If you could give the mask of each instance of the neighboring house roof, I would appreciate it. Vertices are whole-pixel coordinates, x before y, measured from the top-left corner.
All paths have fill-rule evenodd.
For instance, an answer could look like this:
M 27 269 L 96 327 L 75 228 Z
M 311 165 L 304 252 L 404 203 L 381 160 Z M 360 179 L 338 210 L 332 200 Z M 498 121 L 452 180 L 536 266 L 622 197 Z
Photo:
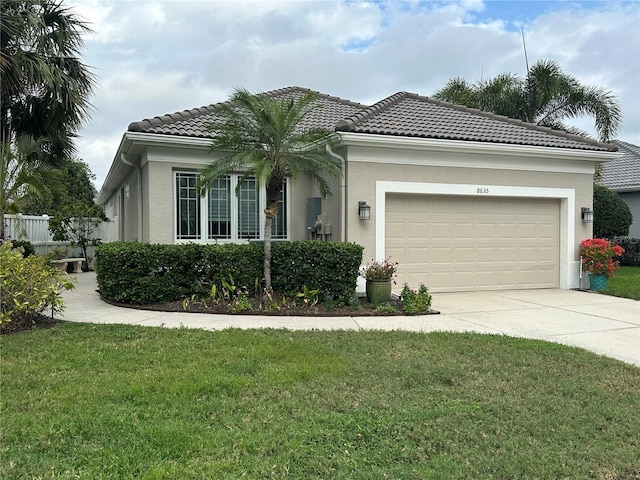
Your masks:
M 612 141 L 617 147 L 622 156 L 603 165 L 601 184 L 610 189 L 623 191 L 640 190 L 640 146 L 617 140 Z
M 339 131 L 372 134 L 469 141 L 600 151 L 617 151 L 617 146 L 577 136 L 486 112 L 432 99 L 407 92 L 399 92 L 371 106 L 364 105 L 299 87 L 288 87 L 263 93 L 275 98 L 298 98 L 307 93 L 315 93 L 322 108 L 314 109 L 305 120 L 303 127 L 314 126 Z M 214 132 L 208 131 L 208 125 L 215 120 L 214 105 L 210 105 L 131 123 L 127 131 L 202 138 L 213 138 Z

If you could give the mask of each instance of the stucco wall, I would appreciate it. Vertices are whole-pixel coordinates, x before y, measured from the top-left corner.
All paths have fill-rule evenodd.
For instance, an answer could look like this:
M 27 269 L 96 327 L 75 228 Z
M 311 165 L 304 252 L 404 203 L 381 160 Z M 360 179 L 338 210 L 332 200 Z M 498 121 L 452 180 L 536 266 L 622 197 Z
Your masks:
M 197 171 L 214 159 L 206 150 L 194 150 L 175 148 L 148 148 L 142 156 L 142 172 L 144 197 L 143 204 L 144 240 L 154 243 L 174 243 L 174 217 L 175 189 L 173 172 L 178 170 Z M 309 238 L 306 219 L 306 206 L 307 198 L 320 196 L 317 186 L 307 177 L 301 176 L 290 183 L 289 235 L 291 240 L 303 240 Z M 340 236 L 340 179 L 327 178 L 334 194 L 329 198 L 322 200 L 322 212 L 331 215 L 333 231 L 331 240 L 338 240 Z
M 121 213 L 122 217 L 120 223 L 121 233 L 120 238 L 126 241 L 137 239 L 140 240 L 139 219 L 139 208 L 138 208 L 140 196 L 139 179 L 138 177 L 139 173 L 137 169 L 131 172 L 126 178 L 121 189 L 120 195 L 123 203 L 123 208 Z
M 372 208 L 372 218 L 369 222 L 357 220 L 357 211 L 347 210 L 349 229 L 349 240 L 365 246 L 365 257 L 375 257 L 375 236 L 376 222 L 374 213 L 376 206 L 376 181 L 382 179 L 393 181 L 465 184 L 482 186 L 491 185 L 569 188 L 576 190 L 576 214 L 574 222 L 576 238 L 590 238 L 592 229 L 591 224 L 583 224 L 579 214 L 580 206 L 592 206 L 592 181 L 590 175 L 582 175 L 555 173 L 551 175 L 547 173 L 500 170 L 467 169 L 443 167 L 429 167 L 407 166 L 400 169 L 395 165 L 359 163 L 350 165 L 348 184 L 349 199 L 358 198 L 366 201 Z M 348 201 L 354 204 L 354 199 Z
M 524 191 L 532 187 L 538 191 L 531 196 L 551 190 L 560 192 L 560 221 L 563 225 L 560 248 L 561 266 L 561 285 L 575 285 L 578 268 L 578 246 L 581 239 L 592 237 L 592 224 L 583 224 L 580 214 L 580 207 L 592 207 L 592 186 L 593 164 L 586 162 L 557 163 L 549 159 L 506 157 L 495 159 L 488 155 L 457 155 L 452 154 L 376 149 L 350 147 L 349 152 L 349 162 L 347 176 L 347 205 L 357 204 L 357 200 L 365 200 L 372 208 L 370 221 L 358 220 L 356 208 L 346 208 L 348 240 L 364 246 L 364 259 L 379 258 L 381 253 L 380 229 L 376 223 L 377 195 L 377 182 L 409 182 L 405 185 L 469 185 L 471 193 L 478 188 L 488 188 L 490 196 L 493 191 L 490 186 L 510 187 L 499 189 L 511 192 L 515 196 L 520 196 L 519 187 Z M 440 166 L 436 164 L 450 165 L 457 162 L 465 167 Z M 563 168 L 572 173 L 560 172 Z M 537 167 L 544 171 L 534 171 Z

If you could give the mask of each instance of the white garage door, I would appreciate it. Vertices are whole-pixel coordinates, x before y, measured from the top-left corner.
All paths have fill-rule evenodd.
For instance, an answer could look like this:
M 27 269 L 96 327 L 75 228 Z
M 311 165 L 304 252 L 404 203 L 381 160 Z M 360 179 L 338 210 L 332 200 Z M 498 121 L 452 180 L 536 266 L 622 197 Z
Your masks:
M 388 194 L 386 201 L 386 255 L 399 263 L 397 289 L 405 282 L 416 288 L 421 281 L 433 292 L 545 288 L 557 288 L 559 283 L 559 201 L 554 199 L 448 196 L 436 195 Z

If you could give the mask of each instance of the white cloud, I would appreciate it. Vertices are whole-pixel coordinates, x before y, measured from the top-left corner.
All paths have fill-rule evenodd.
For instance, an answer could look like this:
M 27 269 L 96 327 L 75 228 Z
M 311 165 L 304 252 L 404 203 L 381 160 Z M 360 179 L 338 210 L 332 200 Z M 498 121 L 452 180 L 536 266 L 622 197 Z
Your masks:
M 243 86 L 257 92 L 296 84 L 368 104 L 404 89 L 429 96 L 455 75 L 473 81 L 507 71 L 524 75 L 525 65 L 519 24 L 525 31 L 529 63 L 542 59 L 557 60 L 565 71 L 586 84 L 597 84 L 611 90 L 622 102 L 625 118 L 619 138 L 640 145 L 640 4 L 633 2 L 587 2 L 583 6 L 567 3 L 527 2 L 527 10 L 517 2 L 484 2 L 476 0 L 428 2 L 366 1 L 165 1 L 65 0 L 77 13 L 92 22 L 95 35 L 87 37 L 86 60 L 97 72 L 101 82 L 93 101 L 98 110 L 81 134 L 80 154 L 100 179 L 112 160 L 126 126 L 133 121 L 224 100 L 234 87 Z

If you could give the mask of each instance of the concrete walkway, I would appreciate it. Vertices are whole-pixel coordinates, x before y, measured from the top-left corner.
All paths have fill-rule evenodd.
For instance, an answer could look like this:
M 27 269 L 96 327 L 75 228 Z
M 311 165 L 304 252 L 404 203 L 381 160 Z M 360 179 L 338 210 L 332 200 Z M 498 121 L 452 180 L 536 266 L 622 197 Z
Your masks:
M 66 304 L 65 313 L 57 315 L 61 320 L 79 322 L 125 324 L 174 328 L 182 327 L 215 330 L 230 328 L 257 328 L 370 330 L 402 330 L 422 332 L 441 331 L 475 332 L 545 340 L 579 347 L 640 366 L 640 302 L 592 293 L 568 290 L 538 290 L 434 294 L 432 308 L 441 312 L 441 315 L 374 317 L 292 317 L 241 315 L 218 315 L 181 312 L 158 312 L 116 307 L 103 302 L 98 295 L 95 272 L 74 274 L 77 280 L 76 288 L 63 294 Z

